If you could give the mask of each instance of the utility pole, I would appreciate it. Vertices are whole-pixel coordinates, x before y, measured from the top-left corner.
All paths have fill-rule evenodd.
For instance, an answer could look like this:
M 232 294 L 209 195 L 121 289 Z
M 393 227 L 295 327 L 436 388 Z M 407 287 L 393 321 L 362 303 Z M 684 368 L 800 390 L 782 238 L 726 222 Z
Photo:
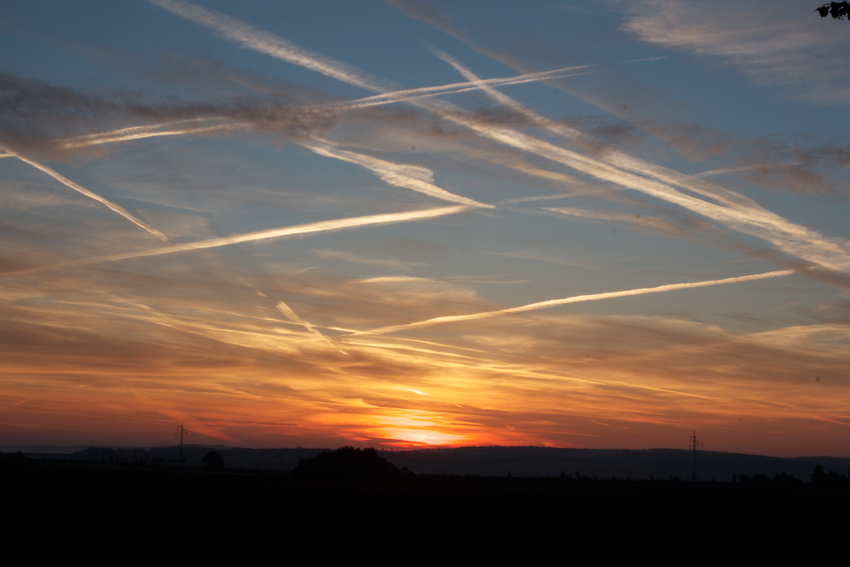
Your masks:
M 180 465 L 182 466 L 184 462 L 183 453 L 183 443 L 184 435 L 186 435 L 190 432 L 184 428 L 182 421 L 181 423 L 177 428 L 177 432 L 175 433 L 175 437 L 179 436 L 180 440 L 180 444 L 179 461 Z
M 694 431 L 694 434 L 690 437 L 690 441 L 689 450 L 692 450 L 693 458 L 693 462 L 692 481 L 696 481 L 697 477 L 696 468 L 696 454 L 699 444 Z

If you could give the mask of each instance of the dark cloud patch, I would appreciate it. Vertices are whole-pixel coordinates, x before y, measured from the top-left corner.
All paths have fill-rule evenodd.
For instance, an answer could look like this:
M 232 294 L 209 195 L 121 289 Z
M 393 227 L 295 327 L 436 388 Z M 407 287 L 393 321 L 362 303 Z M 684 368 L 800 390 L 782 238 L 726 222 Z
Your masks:
M 841 192 L 847 193 L 846 184 L 834 185 L 830 183 L 826 173 L 830 170 L 850 166 L 850 144 L 843 140 L 831 139 L 819 143 L 810 136 L 799 135 L 784 139 L 779 136 L 774 135 L 753 141 L 740 148 L 741 163 L 755 163 L 759 165 L 748 168 L 742 168 L 740 174 L 746 178 L 764 185 L 777 187 L 794 192 L 807 193 Z
M 45 143 L 53 139 L 148 123 L 156 123 L 201 118 L 218 118 L 249 122 L 259 129 L 273 131 L 296 137 L 331 128 L 335 124 L 336 112 L 327 107 L 312 106 L 281 96 L 270 98 L 233 97 L 217 102 L 185 102 L 176 97 L 152 100 L 143 93 L 120 89 L 108 91 L 83 91 L 26 79 L 6 73 L 0 76 L 0 143 L 15 148 L 43 153 L 47 150 Z
M 401 11 L 410 17 L 432 25 L 442 24 L 446 24 L 451 21 L 451 17 L 436 3 L 429 0 L 384 0 L 385 3 Z

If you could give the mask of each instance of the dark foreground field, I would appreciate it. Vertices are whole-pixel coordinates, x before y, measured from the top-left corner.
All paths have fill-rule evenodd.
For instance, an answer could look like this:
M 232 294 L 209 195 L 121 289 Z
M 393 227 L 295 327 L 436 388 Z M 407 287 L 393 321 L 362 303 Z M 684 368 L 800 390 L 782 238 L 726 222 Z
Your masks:
M 49 544 L 35 552 L 61 552 L 69 557 L 96 557 L 118 552 L 116 558 L 131 557 L 167 564 L 175 558 L 214 559 L 213 564 L 285 564 L 305 553 L 315 556 L 392 556 L 397 563 L 419 564 L 450 555 L 458 560 L 553 551 L 568 555 L 592 551 L 597 554 L 668 554 L 689 540 L 710 551 L 766 545 L 765 551 L 776 552 L 775 545 L 808 545 L 808 537 L 817 550 L 842 540 L 846 531 L 850 493 L 841 490 L 787 489 L 748 489 L 734 484 L 658 481 L 644 482 L 432 476 L 414 476 L 402 482 L 339 483 L 298 480 L 286 474 L 219 472 L 26 459 L 1 459 L 0 470 L 7 497 L 4 507 L 16 526 L 6 533 L 7 551 L 34 536 Z

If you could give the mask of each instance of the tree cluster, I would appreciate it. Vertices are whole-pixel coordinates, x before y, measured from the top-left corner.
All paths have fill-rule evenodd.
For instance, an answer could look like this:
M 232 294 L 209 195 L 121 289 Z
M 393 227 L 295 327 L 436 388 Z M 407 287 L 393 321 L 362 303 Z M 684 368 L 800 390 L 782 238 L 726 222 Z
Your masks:
M 405 469 L 400 470 L 394 465 L 380 456 L 374 448 L 358 449 L 348 446 L 332 451 L 328 451 L 311 458 L 302 459 L 292 473 L 294 477 L 314 480 L 337 481 L 385 481 L 400 480 L 413 474 Z

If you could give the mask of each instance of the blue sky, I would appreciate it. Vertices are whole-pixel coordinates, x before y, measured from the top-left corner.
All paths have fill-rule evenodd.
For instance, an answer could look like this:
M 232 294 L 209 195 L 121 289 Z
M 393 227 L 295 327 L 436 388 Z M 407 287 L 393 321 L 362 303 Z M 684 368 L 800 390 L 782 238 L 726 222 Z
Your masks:
M 840 59 L 850 37 L 848 23 L 821 19 L 804 2 L 773 2 L 767 19 L 760 3 L 654 1 L 577 3 L 407 1 L 247 2 L 160 0 L 60 3 L 10 0 L 0 30 L 0 182 L 2 193 L 0 300 L 4 309 L 0 443 L 162 444 L 180 421 L 201 440 L 245 446 L 543 445 L 577 447 L 677 447 L 695 428 L 710 449 L 782 455 L 847 452 L 849 262 L 847 107 L 850 74 Z

